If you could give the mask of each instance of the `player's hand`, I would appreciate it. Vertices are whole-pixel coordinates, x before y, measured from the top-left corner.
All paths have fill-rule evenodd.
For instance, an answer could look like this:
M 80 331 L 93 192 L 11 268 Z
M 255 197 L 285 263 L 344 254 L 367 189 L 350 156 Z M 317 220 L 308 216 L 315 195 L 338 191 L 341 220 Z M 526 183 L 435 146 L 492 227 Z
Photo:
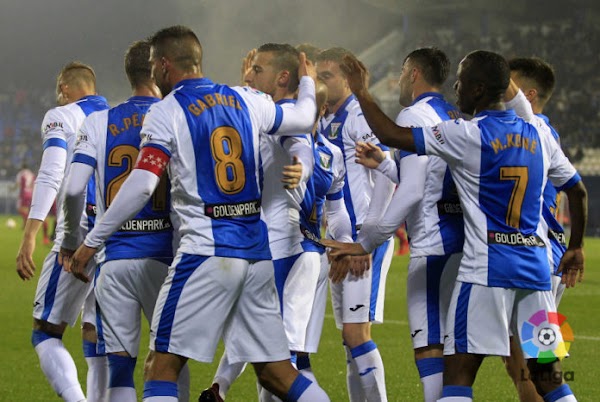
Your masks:
M 371 268 L 371 256 L 369 253 L 368 255 L 354 256 L 352 258 L 352 262 L 350 268 L 350 273 L 358 278 L 362 278 L 366 272 Z
M 304 76 L 310 76 L 316 83 L 317 75 L 315 65 L 311 61 L 307 59 L 305 52 L 300 52 L 299 59 L 298 75 L 300 79 Z
M 58 261 L 59 265 L 62 265 L 64 270 L 67 272 L 71 272 L 70 270 L 71 262 L 71 258 L 76 250 L 67 249 L 62 247 L 61 246 L 58 257 Z
M 332 261 L 331 262 L 329 273 L 329 277 L 332 283 L 338 283 L 344 280 L 349 272 L 352 261 L 350 256 L 344 256 L 346 257 L 339 258 Z
M 84 282 L 84 283 L 88 283 L 91 279 L 85 274 L 86 268 L 90 260 L 95 254 L 98 249 L 89 247 L 83 244 L 76 250 L 71 259 L 70 272 L 78 279 Z
M 349 243 L 341 242 L 329 239 L 322 239 L 320 242 L 322 245 L 328 248 L 328 257 L 330 262 L 336 259 L 342 258 L 346 256 L 363 256 L 368 254 L 364 249 L 360 243 Z
M 17 268 L 16 267 L 17 273 L 21 279 L 26 280 L 31 279 L 34 275 L 36 268 L 32 257 L 35 249 L 36 243 L 35 236 L 30 237 L 24 236 L 22 241 L 16 258 Z
M 584 278 L 584 253 L 582 248 L 575 248 L 573 249 L 567 249 L 561 259 L 558 272 L 562 274 L 562 278 L 561 283 L 566 285 L 566 288 L 574 287 L 577 282 L 582 282 Z
M 257 51 L 256 47 L 255 49 L 250 50 L 247 54 L 242 60 L 241 71 L 241 84 L 242 86 L 247 85 L 245 80 L 246 76 L 251 68 L 252 68 L 253 61 Z
M 297 156 L 293 156 L 292 163 L 293 164 L 284 166 L 283 171 L 283 176 L 280 182 L 284 183 L 284 188 L 289 190 L 297 188 L 301 180 L 303 171 L 303 165 L 299 160 Z
M 371 169 L 376 169 L 379 165 L 386 157 L 383 151 L 377 146 L 371 143 L 357 142 L 356 149 L 356 157 L 355 162 L 364 166 Z
M 367 69 L 362 62 L 352 55 L 345 55 L 343 61 L 343 63 L 339 66 L 346 76 L 347 81 L 352 93 L 358 96 L 364 95 L 368 93 L 369 79 L 369 74 Z

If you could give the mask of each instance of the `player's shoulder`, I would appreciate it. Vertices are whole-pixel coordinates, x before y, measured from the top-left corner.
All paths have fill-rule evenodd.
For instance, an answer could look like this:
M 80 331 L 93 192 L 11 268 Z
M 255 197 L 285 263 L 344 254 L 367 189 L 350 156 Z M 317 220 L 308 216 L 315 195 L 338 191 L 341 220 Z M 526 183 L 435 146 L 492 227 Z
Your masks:
M 247 86 L 235 86 L 230 88 L 239 94 L 245 99 L 248 99 L 252 101 L 261 102 L 273 102 L 272 97 L 268 94 L 251 87 Z

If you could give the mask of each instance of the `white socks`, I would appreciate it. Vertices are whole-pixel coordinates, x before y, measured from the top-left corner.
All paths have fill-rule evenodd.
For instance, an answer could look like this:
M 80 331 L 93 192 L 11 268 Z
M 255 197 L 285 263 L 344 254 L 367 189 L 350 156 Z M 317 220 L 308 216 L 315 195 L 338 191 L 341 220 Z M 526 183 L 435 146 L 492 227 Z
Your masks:
M 344 344 L 344 347 L 346 352 L 347 364 L 347 376 L 346 380 L 347 384 L 347 388 L 350 402 L 364 402 L 366 398 L 362 387 L 355 360 L 352 356 L 350 348 Z
M 39 359 L 41 368 L 55 392 L 67 402 L 77 402 L 86 400 L 77 376 L 77 369 L 73 360 L 70 354 L 65 347 L 61 339 L 52 337 L 40 331 L 33 331 L 32 342 Z
M 435 402 L 442 397 L 444 361 L 442 357 L 437 357 L 435 358 L 426 358 L 415 361 L 418 369 L 423 388 L 425 402 Z
M 235 380 L 239 377 L 246 367 L 246 363 L 242 362 L 236 363 L 230 363 L 227 356 L 227 351 L 225 350 L 223 354 L 213 380 L 213 383 L 219 384 L 219 393 L 221 398 L 225 399 L 227 393 L 230 387 Z
M 363 344 L 351 349 L 351 353 L 352 357 L 356 363 L 359 378 L 365 395 L 368 402 L 385 402 L 387 399 L 383 361 L 375 343 L 371 339 Z

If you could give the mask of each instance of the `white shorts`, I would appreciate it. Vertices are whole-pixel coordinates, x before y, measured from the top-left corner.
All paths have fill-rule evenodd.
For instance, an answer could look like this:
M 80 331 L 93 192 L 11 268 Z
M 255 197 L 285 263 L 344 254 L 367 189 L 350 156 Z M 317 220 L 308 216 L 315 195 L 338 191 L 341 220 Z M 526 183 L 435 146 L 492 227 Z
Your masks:
M 51 251 L 44 261 L 41 273 L 38 282 L 34 302 L 33 317 L 39 320 L 46 321 L 52 324 L 59 325 L 63 322 L 73 326 L 76 322 L 85 300 L 87 296 L 92 290 L 92 280 L 87 284 L 77 279 L 71 274 L 64 271 L 62 266 L 58 264 L 58 252 Z M 93 277 L 94 270 L 96 266 L 94 259 L 92 259 L 86 269 L 86 275 Z
M 286 361 L 290 355 L 281 317 L 275 285 L 273 264 L 270 260 L 251 262 L 245 259 L 178 254 L 169 270 L 168 275 L 159 293 L 152 321 L 150 341 L 150 348 L 155 351 L 180 355 L 201 362 L 212 362 L 219 340 L 223 339 L 230 363 Z
M 84 323 L 91 324 L 96 327 L 97 325 L 97 311 L 96 300 L 94 292 L 93 285 L 92 288 L 89 292 L 84 302 L 81 312 L 81 321 L 82 327 Z
M 564 358 L 562 338 L 559 326 L 553 323 L 558 321 L 552 291 L 539 291 L 523 289 L 490 287 L 468 283 L 456 282 L 447 316 L 447 334 L 445 340 L 444 355 L 451 355 L 457 353 L 510 356 L 509 337 L 511 333 L 518 333 L 525 359 L 536 358 L 552 348 Z M 542 344 L 542 339 L 548 335 L 547 344 Z
M 407 300 L 409 325 L 414 349 L 435 345 L 444 344 L 446 317 L 462 256 L 462 252 L 449 255 L 441 256 L 412 257 L 409 262 L 407 284 Z
M 561 283 L 562 279 L 562 277 L 554 275 L 551 276 L 552 280 L 552 292 L 554 296 L 555 300 L 555 304 L 558 310 L 558 308 L 563 295 L 566 288 L 566 285 Z
M 151 259 L 124 259 L 109 261 L 101 265 L 97 276 L 94 290 L 96 297 L 99 312 L 97 329 L 98 337 L 98 352 L 103 353 L 112 353 L 125 351 L 132 357 L 137 357 L 139 350 L 139 345 L 141 330 L 141 316 L 142 312 L 148 321 L 151 321 L 159 291 L 167 275 L 168 265 L 159 261 Z
M 341 283 L 331 284 L 332 305 L 337 328 L 342 329 L 344 323 L 383 323 L 383 317 L 386 280 L 393 254 L 394 240 L 390 239 L 372 252 L 372 266 L 361 279 L 349 274 Z
M 321 255 L 317 252 L 303 252 L 303 253 L 273 261 L 275 277 L 275 282 L 279 298 L 284 327 L 289 345 L 289 350 L 293 351 L 315 353 L 306 349 L 307 332 L 314 305 L 318 281 L 321 269 L 320 262 Z

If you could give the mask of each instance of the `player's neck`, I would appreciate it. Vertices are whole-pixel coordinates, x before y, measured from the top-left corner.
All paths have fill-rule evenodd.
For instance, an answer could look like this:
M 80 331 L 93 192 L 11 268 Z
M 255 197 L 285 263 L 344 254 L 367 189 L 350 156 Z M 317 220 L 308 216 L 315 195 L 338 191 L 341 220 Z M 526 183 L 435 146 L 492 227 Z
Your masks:
M 504 102 L 500 101 L 498 102 L 494 102 L 488 103 L 486 102 L 476 106 L 473 115 L 475 115 L 482 111 L 487 110 L 497 110 L 501 111 L 506 110 L 506 108 Z
M 161 97 L 160 91 L 155 85 L 149 84 L 143 84 L 134 88 L 133 91 L 132 96 L 141 96 L 159 98 Z
M 419 85 L 415 84 L 412 95 L 413 101 L 422 95 L 426 93 L 439 93 L 441 92 L 439 88 L 424 84 Z
M 295 94 L 288 91 L 287 88 L 277 88 L 274 93 L 272 97 L 275 102 L 276 102 L 283 99 L 294 99 Z
M 352 94 L 351 92 L 348 92 L 345 96 L 341 97 L 333 106 L 329 107 L 329 110 L 330 114 L 336 114 L 339 109 L 346 101 Z

